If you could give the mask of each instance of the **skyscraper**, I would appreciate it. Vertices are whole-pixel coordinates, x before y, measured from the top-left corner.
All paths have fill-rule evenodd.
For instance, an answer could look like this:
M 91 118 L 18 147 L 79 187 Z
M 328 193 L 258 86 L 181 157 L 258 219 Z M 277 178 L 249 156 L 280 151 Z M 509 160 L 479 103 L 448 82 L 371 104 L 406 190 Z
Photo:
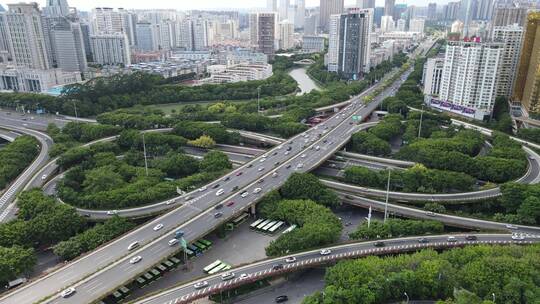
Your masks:
M 493 14 L 494 2 L 493 0 L 476 0 L 475 12 L 474 17 L 475 20 L 491 20 Z
M 370 42 L 370 34 L 373 23 L 372 9 L 351 9 L 349 13 L 339 15 L 333 15 L 331 19 L 331 33 L 330 37 L 332 46 L 332 52 L 328 54 L 327 64 L 337 64 L 337 72 L 346 78 L 355 80 L 361 78 L 367 72 L 369 72 Z M 328 68 L 336 69 L 335 65 Z
M 424 31 L 425 19 L 419 18 L 413 18 L 415 19 L 411 19 L 409 23 L 409 31 L 412 32 L 418 32 L 422 34 L 424 33 Z
M 440 94 L 440 90 L 443 70 L 444 68 L 444 58 L 440 57 L 436 57 L 434 58 L 430 58 L 426 61 L 425 66 L 424 89 L 424 94 L 428 95 L 437 96 Z
M 527 13 L 530 7 L 522 6 L 518 7 L 510 6 L 497 6 L 494 8 L 493 15 L 492 20 L 491 20 L 493 28 L 497 26 L 505 26 L 509 25 L 516 24 L 523 26 L 525 26 L 527 19 Z
M 75 72 L 85 72 L 87 68 L 87 61 L 82 32 L 80 23 L 72 22 L 64 18 L 59 18 L 54 24 L 50 30 L 50 37 L 53 51 L 53 60 L 56 66 L 64 71 Z
M 427 16 L 427 20 L 434 21 L 432 20 L 436 20 L 437 16 L 437 4 L 435 3 L 429 3 L 428 6 Z
M 472 20 L 474 11 L 473 10 L 473 6 L 474 0 L 462 0 L 460 5 L 459 18 L 463 23 L 464 25 L 463 34 L 464 38 L 469 36 L 469 27 Z
M 524 39 L 513 93 L 513 100 L 521 103 L 525 111 L 529 112 L 540 113 L 540 12 L 531 12 L 528 16 L 525 30 Z
M 288 12 L 290 5 L 290 0 L 280 0 L 279 5 L 279 19 L 280 21 L 287 20 L 288 18 Z
M 294 21 L 294 24 L 295 28 L 304 28 L 306 15 L 305 17 L 306 11 L 305 4 L 305 0 L 295 0 L 296 8 Z
M 375 0 L 357 0 L 356 3 L 356 7 L 363 9 L 367 9 L 371 8 L 374 9 L 375 7 Z
M 325 57 L 325 61 L 327 68 L 329 72 L 339 72 L 339 50 L 340 46 L 339 42 L 340 38 L 340 21 L 341 15 L 331 15 L 329 22 L 329 42 L 328 51 Z
M 519 25 L 515 24 L 514 25 L 494 27 L 492 39 L 495 41 L 503 43 L 503 50 L 501 64 L 498 75 L 497 96 L 502 96 L 510 98 L 514 84 L 515 77 L 520 54 L 523 35 L 523 27 Z
M 129 42 L 125 33 L 118 32 L 113 34 L 99 34 L 90 36 L 90 38 L 94 62 L 103 65 L 122 65 L 127 66 L 131 63 Z
M 68 0 L 47 0 L 47 4 L 43 10 L 45 16 L 49 17 L 53 17 L 68 16 L 69 14 L 69 7 L 67 1 Z
M 94 8 L 92 12 L 93 22 L 93 33 L 116 33 L 123 32 L 123 23 L 121 14 L 117 11 L 114 11 L 113 8 Z
M 275 40 L 276 28 L 276 13 L 252 13 L 250 16 L 250 40 L 252 45 L 260 52 L 266 54 L 270 58 L 272 58 L 275 52 L 274 44 Z
M 193 25 L 193 49 L 196 50 L 203 50 L 207 48 L 209 44 L 208 33 L 208 21 L 200 16 L 199 17 L 193 20 L 192 19 Z
M 394 14 L 395 0 L 385 0 L 384 15 L 387 16 L 394 16 Z
M 450 102 L 454 104 L 484 111 L 488 113 L 492 111 L 496 96 L 497 77 L 502 58 L 503 45 L 499 43 L 464 42 L 460 41 L 449 41 L 446 50 L 443 73 L 441 82 L 440 95 L 441 100 Z
M 8 25 L 10 40 L 10 48 L 13 52 L 13 59 L 16 65 L 36 69 L 50 69 L 50 63 L 43 29 L 43 25 L 40 11 L 37 3 L 18 3 L 18 4 L 8 4 L 9 11 L 6 14 L 6 21 Z
M 319 25 L 324 32 L 328 31 L 329 20 L 331 15 L 335 14 L 339 14 L 343 13 L 344 9 L 344 0 L 320 0 L 320 8 Z
M 293 48 L 294 46 L 294 26 L 295 25 L 290 22 L 286 21 L 283 21 L 279 23 L 279 34 L 280 32 L 279 41 L 279 48 L 283 50 L 287 50 Z
M 278 7 L 277 6 L 277 0 L 267 0 L 267 8 L 266 6 L 267 10 L 268 10 L 272 12 L 277 12 Z
M 136 24 L 137 50 L 145 52 L 151 52 L 159 50 L 159 44 L 158 40 L 159 30 L 157 26 L 146 21 L 141 21 Z

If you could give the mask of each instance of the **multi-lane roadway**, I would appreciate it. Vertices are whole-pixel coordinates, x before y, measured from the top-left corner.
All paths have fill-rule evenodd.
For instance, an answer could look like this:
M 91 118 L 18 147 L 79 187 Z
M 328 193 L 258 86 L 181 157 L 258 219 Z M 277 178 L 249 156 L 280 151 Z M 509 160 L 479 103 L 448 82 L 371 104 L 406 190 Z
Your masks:
M 218 294 L 222 291 L 235 288 L 264 278 L 281 275 L 285 273 L 332 263 L 339 260 L 362 257 L 370 255 L 378 255 L 402 253 L 428 248 L 442 249 L 482 244 L 530 244 L 539 240 L 535 238 L 526 238 L 522 240 L 513 240 L 511 235 L 497 234 L 478 234 L 464 235 L 443 235 L 422 237 L 422 242 L 419 241 L 420 237 L 412 237 L 384 240 L 384 244 L 376 244 L 376 241 L 355 243 L 330 247 L 328 254 L 322 254 L 320 250 L 313 250 L 261 261 L 230 270 L 234 277 L 226 280 L 222 278 L 222 274 L 218 274 L 201 278 L 174 288 L 169 289 L 148 297 L 136 300 L 133 304 L 181 304 L 190 303 L 197 299 L 203 298 L 213 294 Z M 196 289 L 194 285 L 202 282 L 203 287 Z
M 0 120 L 0 128 L 10 131 L 16 132 L 20 134 L 26 134 L 35 137 L 40 142 L 41 148 L 40 152 L 35 159 L 7 188 L 0 197 L 0 222 L 8 220 L 14 217 L 15 201 L 16 197 L 20 191 L 26 188 L 32 178 L 34 178 L 40 168 L 48 162 L 48 152 L 54 142 L 52 140 L 47 134 L 37 131 L 5 124 L 4 120 Z
M 375 87 L 352 99 L 351 105 L 335 115 L 323 125 L 296 136 L 280 146 L 214 182 L 207 187 L 172 200 L 174 204 L 180 204 L 178 208 L 140 227 L 112 242 L 72 262 L 52 273 L 1 298 L 2 303 L 31 303 L 45 299 L 53 303 L 89 303 L 99 298 L 147 269 L 179 249 L 168 245 L 174 231 L 180 228 L 184 231 L 184 238 L 189 242 L 203 236 L 242 211 L 271 190 L 279 187 L 293 171 L 306 171 L 318 166 L 345 144 L 353 132 L 358 129 L 352 116 L 367 117 L 385 97 L 393 95 L 408 75 L 409 71 L 376 97 L 374 101 L 366 106 L 360 102 L 361 98 L 372 92 Z M 70 286 L 76 287 L 77 291 L 71 298 L 60 298 L 59 291 Z M 231 201 L 235 203 L 230 207 L 223 207 L 219 213 L 213 208 L 218 204 Z M 127 246 L 138 241 L 139 248 L 129 251 Z M 138 263 L 132 264 L 128 261 L 137 255 L 142 258 Z M 157 232 L 153 228 L 159 224 L 163 226 Z

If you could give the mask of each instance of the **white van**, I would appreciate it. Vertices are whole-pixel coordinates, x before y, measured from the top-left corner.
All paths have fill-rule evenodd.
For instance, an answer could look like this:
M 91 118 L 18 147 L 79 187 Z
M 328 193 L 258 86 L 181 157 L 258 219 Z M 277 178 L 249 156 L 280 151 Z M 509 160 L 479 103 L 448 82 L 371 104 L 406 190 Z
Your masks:
M 224 189 L 221 189 L 216 192 L 216 196 L 220 196 L 220 195 L 224 194 L 225 190 L 224 192 Z
M 179 242 L 178 239 L 172 239 L 168 241 L 168 245 L 171 246 L 173 246 Z

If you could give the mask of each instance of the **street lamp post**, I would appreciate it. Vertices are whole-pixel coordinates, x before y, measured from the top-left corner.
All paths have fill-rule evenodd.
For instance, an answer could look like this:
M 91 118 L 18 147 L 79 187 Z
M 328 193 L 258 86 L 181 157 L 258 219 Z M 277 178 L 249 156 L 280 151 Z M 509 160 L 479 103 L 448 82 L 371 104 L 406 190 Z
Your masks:
M 74 100 L 72 100 L 74 108 L 75 116 L 77 119 L 78 117 L 78 116 L 76 104 Z
M 387 188 L 386 195 L 385 206 L 384 217 L 384 221 L 385 223 L 388 217 L 388 209 L 389 191 L 390 185 L 391 171 L 389 167 L 388 169 L 388 173 Z
M 409 303 L 409 297 L 407 293 L 408 292 L 404 292 L 404 294 L 406 297 L 406 303 Z
M 257 113 L 259 116 L 260 112 L 260 92 L 261 88 L 260 86 L 258 87 L 257 88 L 258 93 L 257 98 Z
M 419 126 L 418 137 L 419 139 L 421 135 L 422 121 L 423 119 L 424 105 L 422 105 L 422 109 L 421 114 Z
M 148 176 L 148 171 L 147 156 L 145 142 L 145 135 L 143 132 L 142 136 L 143 144 L 143 150 L 145 165 L 146 176 Z
M 494 304 L 496 299 L 495 293 L 492 293 L 492 298 Z

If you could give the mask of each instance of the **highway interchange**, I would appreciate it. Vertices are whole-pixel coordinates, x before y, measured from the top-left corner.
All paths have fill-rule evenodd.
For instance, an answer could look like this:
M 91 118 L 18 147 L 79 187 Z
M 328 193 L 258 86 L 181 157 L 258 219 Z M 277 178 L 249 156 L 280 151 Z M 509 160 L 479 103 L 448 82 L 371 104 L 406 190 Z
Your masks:
M 347 141 L 351 133 L 358 128 L 352 121 L 353 114 L 365 117 L 375 109 L 380 101 L 396 91 L 399 86 L 406 78 L 407 73 L 391 87 L 377 97 L 375 101 L 365 107 L 360 101 L 361 97 L 365 96 L 376 88 L 371 88 L 355 98 L 356 104 L 348 107 L 328 120 L 325 127 L 321 126 L 316 130 L 310 130 L 291 139 L 280 147 L 275 148 L 269 152 L 265 161 L 261 163 L 261 158 L 257 158 L 244 167 L 235 170 L 218 181 L 210 184 L 207 190 L 190 193 L 187 197 L 194 196 L 186 202 L 184 198 L 174 198 L 176 204 L 182 203 L 180 207 L 154 220 L 108 244 L 70 263 L 64 267 L 1 298 L 6 303 L 35 302 L 53 295 L 48 302 L 61 303 L 88 303 L 99 298 L 176 251 L 178 247 L 171 247 L 166 243 L 173 237 L 171 232 L 180 227 L 185 231 L 185 239 L 190 242 L 206 234 L 239 212 L 269 191 L 279 187 L 300 163 L 305 165 L 297 171 L 304 172 L 315 167 L 329 157 Z M 230 200 L 236 201 L 234 208 L 224 208 L 222 217 L 215 219 L 213 206 L 221 202 Z M 72 297 L 65 299 L 59 297 L 58 291 L 75 284 L 77 291 Z M 127 246 L 137 240 L 142 246 L 137 250 L 128 253 Z M 136 264 L 130 264 L 128 260 L 137 255 L 142 256 L 142 260 Z M 224 189 L 227 193 L 221 197 L 215 194 L 218 189 Z M 163 224 L 163 228 L 156 232 L 151 228 L 158 224 Z M 263 188 L 257 195 L 252 192 L 258 188 Z M 245 190 L 250 194 L 246 197 L 240 197 Z M 273 171 L 278 171 L 277 177 L 271 178 Z M 289 154 L 285 156 L 285 149 L 292 148 Z M 216 183 L 221 184 L 216 188 L 212 188 Z M 258 183 L 259 179 L 264 179 L 264 183 Z M 231 193 L 233 187 L 240 188 Z M 312 147 L 311 153 L 304 153 Z M 239 176 L 235 175 L 239 172 L 243 173 Z
M 171 247 L 166 243 L 173 237 L 173 233 L 179 226 L 184 232 L 184 238 L 189 242 L 200 238 L 228 219 L 233 217 L 270 191 L 279 187 L 293 171 L 302 172 L 311 170 L 319 165 L 341 148 L 348 140 L 351 134 L 361 128 L 352 121 L 352 115 L 368 116 L 384 98 L 394 93 L 407 76 L 408 72 L 389 88 L 375 98 L 373 102 L 365 106 L 360 102 L 361 98 L 373 91 L 373 87 L 362 94 L 352 99 L 352 104 L 321 125 L 295 137 L 266 153 L 264 157 L 259 157 L 210 184 L 206 188 L 169 200 L 178 208 L 163 215 L 108 244 L 72 262 L 52 273 L 0 298 L 1 303 L 32 303 L 42 300 L 51 303 L 88 303 L 98 299 L 178 250 L 178 247 Z M 214 206 L 223 201 L 235 201 L 233 207 L 222 208 L 223 216 L 216 219 Z M 70 285 L 76 287 L 77 292 L 70 298 L 59 298 L 59 292 Z M 126 248 L 135 240 L 141 245 L 138 249 L 130 252 Z M 141 256 L 142 260 L 136 264 L 131 264 L 127 261 L 135 256 Z M 157 232 L 151 228 L 158 224 L 163 224 L 163 228 Z M 225 194 L 218 196 L 215 191 L 224 189 Z M 290 147 L 291 151 L 286 155 L 285 151 Z M 244 198 L 242 193 L 249 193 Z

